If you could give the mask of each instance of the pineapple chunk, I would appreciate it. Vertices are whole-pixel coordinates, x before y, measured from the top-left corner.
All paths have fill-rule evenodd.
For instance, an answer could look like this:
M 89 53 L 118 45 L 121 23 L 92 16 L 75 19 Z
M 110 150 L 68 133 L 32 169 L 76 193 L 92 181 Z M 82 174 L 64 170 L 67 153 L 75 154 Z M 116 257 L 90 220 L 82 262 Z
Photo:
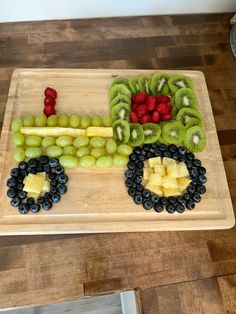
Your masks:
M 189 176 L 189 172 L 185 163 L 184 162 L 180 162 L 177 164 L 178 172 L 178 177 L 185 177 Z
M 151 168 L 144 168 L 143 171 L 143 178 L 144 180 L 148 180 L 150 176 L 153 172 L 153 169 Z
M 50 183 L 46 180 L 45 180 L 42 187 L 42 193 L 50 192 Z
M 162 179 L 163 179 L 161 175 L 159 174 L 151 174 L 149 178 L 148 184 L 149 183 L 150 185 L 161 186 L 162 186 Z
M 46 180 L 46 172 L 41 172 L 37 173 L 37 175 L 41 176 L 45 179 L 43 180 Z
M 163 182 L 162 183 L 164 188 L 166 189 L 170 189 L 174 188 L 178 189 L 178 183 L 176 179 L 177 178 L 174 178 L 166 176 L 166 177 L 163 178 Z
M 166 167 L 171 164 L 176 164 L 177 163 L 176 160 L 172 159 L 173 158 L 164 157 L 162 160 L 162 164 Z
M 178 178 L 177 180 L 179 189 L 181 192 L 186 189 L 186 187 L 190 184 L 191 180 L 187 178 Z
M 155 164 L 154 169 L 155 174 L 160 174 L 161 176 L 165 176 L 166 174 L 166 169 L 164 165 L 156 165 Z
M 40 194 L 42 190 L 43 184 L 45 180 L 44 180 L 43 176 L 39 175 L 29 174 L 27 177 L 27 179 L 25 181 L 23 190 L 29 193 L 36 193 Z
M 149 190 L 155 194 L 160 195 L 158 196 L 162 196 L 163 195 L 163 191 L 161 187 L 154 185 L 152 185 L 148 182 L 145 187 L 145 188 Z
M 159 164 L 159 166 L 162 162 L 161 161 L 161 157 L 152 157 L 154 158 L 149 158 L 148 160 L 148 164 L 150 168 L 154 168 L 154 166 Z
M 86 130 L 86 136 L 90 137 L 94 136 L 109 137 L 113 137 L 113 128 L 111 127 L 88 127 Z
M 165 197 L 174 196 L 181 195 L 181 191 L 180 193 L 179 189 L 175 188 L 163 188 L 164 195 Z
M 170 177 L 174 178 L 178 178 L 178 169 L 177 164 L 169 164 L 167 167 L 167 175 Z
M 85 135 L 85 130 L 83 129 L 70 128 L 58 127 L 21 127 L 20 130 L 21 133 L 27 135 L 37 135 L 42 137 L 51 136 L 55 136 L 68 135 L 72 137 L 76 137 L 80 135 Z
M 27 193 L 27 197 L 31 197 L 35 199 L 36 201 L 37 199 L 38 198 L 40 194 L 38 193 L 29 193 L 31 192 Z

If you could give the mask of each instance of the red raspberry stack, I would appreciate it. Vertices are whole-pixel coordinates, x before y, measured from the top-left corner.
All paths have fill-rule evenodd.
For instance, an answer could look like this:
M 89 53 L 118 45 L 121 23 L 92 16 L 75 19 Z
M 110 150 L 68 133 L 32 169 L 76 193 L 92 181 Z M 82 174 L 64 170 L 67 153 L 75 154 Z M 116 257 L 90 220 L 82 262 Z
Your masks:
M 45 98 L 44 99 L 44 109 L 43 111 L 44 113 L 47 117 L 56 113 L 55 108 L 56 101 L 57 95 L 57 94 L 56 90 L 50 87 L 47 87 L 44 91 Z

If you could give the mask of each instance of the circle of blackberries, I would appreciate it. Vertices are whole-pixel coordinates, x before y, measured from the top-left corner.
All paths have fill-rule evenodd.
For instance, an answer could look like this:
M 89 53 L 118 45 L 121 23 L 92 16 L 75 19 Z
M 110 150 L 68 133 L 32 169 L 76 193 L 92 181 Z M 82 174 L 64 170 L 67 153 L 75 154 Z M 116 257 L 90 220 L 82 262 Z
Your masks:
M 7 192 L 7 196 L 11 199 L 10 204 L 14 207 L 18 208 L 19 214 L 35 213 L 39 212 L 41 208 L 45 210 L 49 210 L 52 208 L 53 204 L 59 202 L 62 195 L 66 193 L 67 189 L 66 183 L 68 182 L 68 177 L 65 173 L 64 168 L 60 164 L 58 158 L 50 158 L 47 156 L 43 155 L 38 158 L 33 158 L 27 161 L 19 162 L 18 167 L 14 168 L 10 171 L 10 178 L 7 179 L 6 185 L 8 188 Z M 33 197 L 27 197 L 27 192 L 23 191 L 24 185 L 23 181 L 25 177 L 29 174 L 36 174 L 42 172 L 46 172 L 50 185 L 50 192 L 47 192 L 43 195 L 38 197 L 36 202 Z
M 167 212 L 171 214 L 175 212 L 182 213 L 187 209 L 190 210 L 194 209 L 196 204 L 201 201 L 201 195 L 206 192 L 205 184 L 207 180 L 206 175 L 206 170 L 202 165 L 200 160 L 196 158 L 194 154 L 190 152 L 184 147 L 178 147 L 174 144 L 168 145 L 158 143 L 146 144 L 134 148 L 132 153 L 129 155 L 129 159 L 125 173 L 125 183 L 128 193 L 133 199 L 136 204 L 142 205 L 145 210 L 153 209 L 160 214 L 165 208 Z M 187 188 L 187 190 L 182 196 L 173 196 L 169 197 L 159 196 L 146 189 L 142 184 L 144 161 L 154 157 L 165 157 L 172 158 L 179 162 L 184 161 L 190 174 L 191 182 Z

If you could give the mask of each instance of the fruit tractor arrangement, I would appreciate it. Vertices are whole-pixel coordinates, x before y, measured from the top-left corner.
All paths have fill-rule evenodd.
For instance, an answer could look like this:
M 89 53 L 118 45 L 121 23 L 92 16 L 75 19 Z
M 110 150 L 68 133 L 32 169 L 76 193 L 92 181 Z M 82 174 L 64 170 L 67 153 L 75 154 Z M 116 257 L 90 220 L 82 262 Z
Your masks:
M 206 170 L 199 159 L 195 157 L 194 153 L 202 152 L 205 148 L 206 142 L 203 117 L 198 109 L 198 102 L 193 83 L 189 77 L 182 75 L 171 75 L 164 73 L 157 73 L 150 77 L 144 75 L 137 77 L 118 77 L 114 79 L 108 92 L 110 113 L 104 116 L 79 115 L 79 113 L 57 113 L 57 104 L 61 92 L 48 86 L 44 91 L 44 107 L 41 114 L 36 116 L 30 115 L 14 119 L 11 124 L 13 149 L 12 155 L 18 166 L 12 169 L 6 184 L 8 188 L 7 195 L 11 200 L 11 205 L 17 208 L 20 214 L 37 213 L 40 209 L 49 210 L 67 191 L 67 183 L 70 177 L 65 172 L 67 168 L 79 167 L 88 169 L 99 168 L 102 173 L 106 168 L 120 167 L 124 173 L 124 179 L 128 194 L 133 200 L 135 204 L 142 205 L 145 210 L 153 209 L 159 213 L 165 209 L 169 213 L 183 213 L 186 209 L 191 210 L 201 201 L 201 197 L 206 191 Z

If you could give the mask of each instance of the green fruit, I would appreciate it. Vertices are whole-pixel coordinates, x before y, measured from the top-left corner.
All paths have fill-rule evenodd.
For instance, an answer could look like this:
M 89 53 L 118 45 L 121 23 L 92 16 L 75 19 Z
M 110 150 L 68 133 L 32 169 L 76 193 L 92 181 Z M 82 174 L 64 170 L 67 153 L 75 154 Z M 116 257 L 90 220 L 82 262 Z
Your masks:
M 113 139 L 111 138 L 107 140 L 106 143 L 105 147 L 108 154 L 112 154 L 116 153 L 117 147 L 116 141 Z
M 138 80 L 139 88 L 140 91 L 142 91 L 146 92 L 149 96 L 150 92 L 150 77 L 143 75 L 144 76 L 140 76 Z
M 169 92 L 168 81 L 171 75 L 164 73 L 157 73 L 152 76 L 150 84 L 150 88 L 152 92 L 153 95 L 159 95 L 161 94 L 168 95 L 170 91 Z
M 47 115 L 41 114 L 35 117 L 35 126 L 39 127 L 43 127 L 46 126 L 47 122 L 47 117 L 45 116 Z
M 199 111 L 196 110 L 192 108 L 183 108 L 179 110 L 176 117 L 176 120 L 180 122 L 185 126 L 191 118 L 194 118 L 198 120 L 199 121 L 199 125 L 203 120 L 203 119 Z
M 202 127 L 203 125 L 202 121 L 199 120 L 194 118 L 190 118 L 186 124 L 185 126 L 185 130 L 189 129 L 189 128 L 194 126 L 198 126 Z
M 31 115 L 27 116 L 23 119 L 23 125 L 26 127 L 33 127 L 35 122 L 35 118 Z
M 129 89 L 130 88 L 129 83 L 127 78 L 123 77 L 119 77 L 115 78 L 112 82 L 111 87 L 113 87 L 113 86 L 122 84 L 127 85 L 125 86 Z
M 98 148 L 93 148 L 90 153 L 92 157 L 93 155 L 96 159 L 102 157 L 100 156 L 104 156 L 106 153 L 105 148 L 103 147 L 96 147 Z
M 77 148 L 83 147 L 87 146 L 89 142 L 89 138 L 88 137 L 84 135 L 82 135 L 78 136 L 73 142 L 73 145 Z
M 15 147 L 13 151 L 13 157 L 15 161 L 20 162 L 24 160 L 25 158 L 25 153 L 23 147 Z
M 131 93 L 134 95 L 138 93 L 140 91 L 139 86 L 139 81 L 138 83 L 139 78 L 137 77 L 130 77 L 128 80 L 129 82 Z
M 103 119 L 99 116 L 96 116 L 96 115 L 92 117 L 92 122 L 91 120 L 92 126 L 101 127 L 103 123 L 102 120 Z
M 11 130 L 14 132 L 18 132 L 23 125 L 23 123 L 21 119 L 19 118 L 15 119 L 12 121 L 11 127 Z
M 92 167 L 95 163 L 96 160 L 95 157 L 91 156 L 84 156 L 80 158 L 79 162 L 79 166 L 83 167 L 84 168 L 88 168 Z
M 172 106 L 172 111 L 171 112 L 173 120 L 176 116 L 178 112 L 178 110 L 176 106 Z
M 110 115 L 105 115 L 107 116 L 103 116 L 102 119 L 102 125 L 105 127 L 110 127 L 112 125 L 112 121 Z
M 92 137 L 90 140 L 90 145 L 95 148 L 102 147 L 104 147 L 106 143 L 106 140 L 102 137 L 94 136 L 96 137 Z
M 78 159 L 76 157 L 68 155 L 64 155 L 59 158 L 59 160 L 60 164 L 65 168 L 73 168 L 77 166 L 78 164 Z
M 41 148 L 37 147 L 28 147 L 25 151 L 25 156 L 29 158 L 37 158 L 41 156 L 42 155 L 42 151 Z
M 130 123 L 130 136 L 128 144 L 132 146 L 138 146 L 143 144 L 144 138 L 144 133 L 142 125 L 138 123 Z
M 192 90 L 194 89 L 192 80 L 188 77 L 183 75 L 174 75 L 168 80 L 168 84 L 171 91 L 175 94 L 179 89 L 184 88 L 188 88 Z
M 47 126 L 52 127 L 56 127 L 57 125 L 58 119 L 56 115 L 52 115 L 48 117 L 47 120 Z
M 26 136 L 25 140 L 25 144 L 28 146 L 31 146 L 36 147 L 41 145 L 42 138 L 38 136 L 34 135 L 28 135 L 30 136 Z
M 80 116 L 78 114 L 74 113 L 70 115 L 69 120 L 69 126 L 73 128 L 78 128 L 80 124 Z
M 143 143 L 148 144 L 156 142 L 159 138 L 161 134 L 161 127 L 159 125 L 152 123 L 146 123 L 142 125 L 144 134 L 144 139 Z
M 177 108 L 179 110 L 184 107 L 197 109 L 198 105 L 197 102 L 197 98 L 195 94 L 191 89 L 187 88 L 180 88 L 176 93 L 174 98 L 175 100 L 175 105 Z
M 130 129 L 129 124 L 127 121 L 119 119 L 120 120 L 116 120 L 112 125 L 113 129 L 113 137 L 118 144 L 127 143 L 128 143 L 130 135 Z
M 131 105 L 131 98 L 124 94 L 119 94 L 110 102 L 110 106 L 112 107 L 119 103 L 128 103 L 126 104 Z
M 162 144 L 169 145 L 169 143 L 167 143 L 163 138 L 161 134 L 158 140 L 159 143 Z
M 130 121 L 129 120 L 130 110 L 130 106 L 128 104 L 124 103 L 120 103 L 111 108 L 111 115 L 112 121 L 115 121 L 119 119 L 124 120 Z
M 52 146 L 54 146 L 56 141 L 56 138 L 52 136 L 48 136 L 44 138 L 43 137 L 41 144 L 42 147 L 46 148 Z
M 88 156 L 90 153 L 90 151 L 88 147 L 80 147 L 82 148 L 78 149 L 76 154 L 78 158 L 79 157 L 80 158 L 84 156 Z
M 59 136 L 56 140 L 56 145 L 62 147 L 68 146 L 72 145 L 72 141 L 73 141 L 72 137 L 71 137 L 67 135 L 62 135 L 64 136 Z
M 117 153 L 121 155 L 128 156 L 132 153 L 133 150 L 131 146 L 130 148 L 130 146 L 126 144 L 122 144 L 118 146 L 117 149 Z
M 130 159 L 126 156 L 122 155 L 115 155 L 113 158 L 113 165 L 117 167 L 123 167 L 127 166 L 127 164 L 129 160 Z
M 127 97 L 131 98 L 131 94 L 129 90 L 126 86 L 127 85 L 121 84 L 117 84 L 119 85 L 115 85 L 112 87 L 111 88 L 109 92 L 109 97 L 111 102 L 116 96 L 117 96 L 121 94 L 124 95 L 129 96 Z
M 17 146 L 21 146 L 23 145 L 25 140 L 24 136 L 20 133 L 16 132 L 17 133 L 13 133 L 12 136 L 12 140 L 13 144 L 15 144 Z
M 76 155 L 76 148 L 73 146 L 67 146 L 63 148 L 63 155 L 67 155 L 74 156 Z
M 183 125 L 179 122 L 175 121 L 177 122 L 171 122 L 167 123 L 163 126 L 162 135 L 163 139 L 169 144 L 176 144 L 181 143 L 184 139 L 185 133 L 185 129 Z
M 55 146 L 51 146 L 47 148 L 46 151 L 46 155 L 51 158 L 56 157 L 60 157 L 62 155 L 63 151 L 61 147 Z
M 85 115 L 83 116 L 82 117 L 80 123 L 82 129 L 84 129 L 88 128 L 91 124 L 91 117 L 89 115 Z
M 63 127 L 68 127 L 69 123 L 69 116 L 66 114 L 61 114 L 60 116 L 59 114 L 58 121 L 58 126 Z
M 108 156 L 101 156 L 103 157 L 99 157 L 96 162 L 96 166 L 99 168 L 107 168 L 111 167 L 113 162 L 112 157 Z
M 194 153 L 198 152 L 202 152 L 205 148 L 206 144 L 206 136 L 204 131 L 201 127 L 197 126 L 193 126 L 195 127 L 192 127 L 187 130 L 186 131 L 184 140 L 184 144 L 188 150 Z

